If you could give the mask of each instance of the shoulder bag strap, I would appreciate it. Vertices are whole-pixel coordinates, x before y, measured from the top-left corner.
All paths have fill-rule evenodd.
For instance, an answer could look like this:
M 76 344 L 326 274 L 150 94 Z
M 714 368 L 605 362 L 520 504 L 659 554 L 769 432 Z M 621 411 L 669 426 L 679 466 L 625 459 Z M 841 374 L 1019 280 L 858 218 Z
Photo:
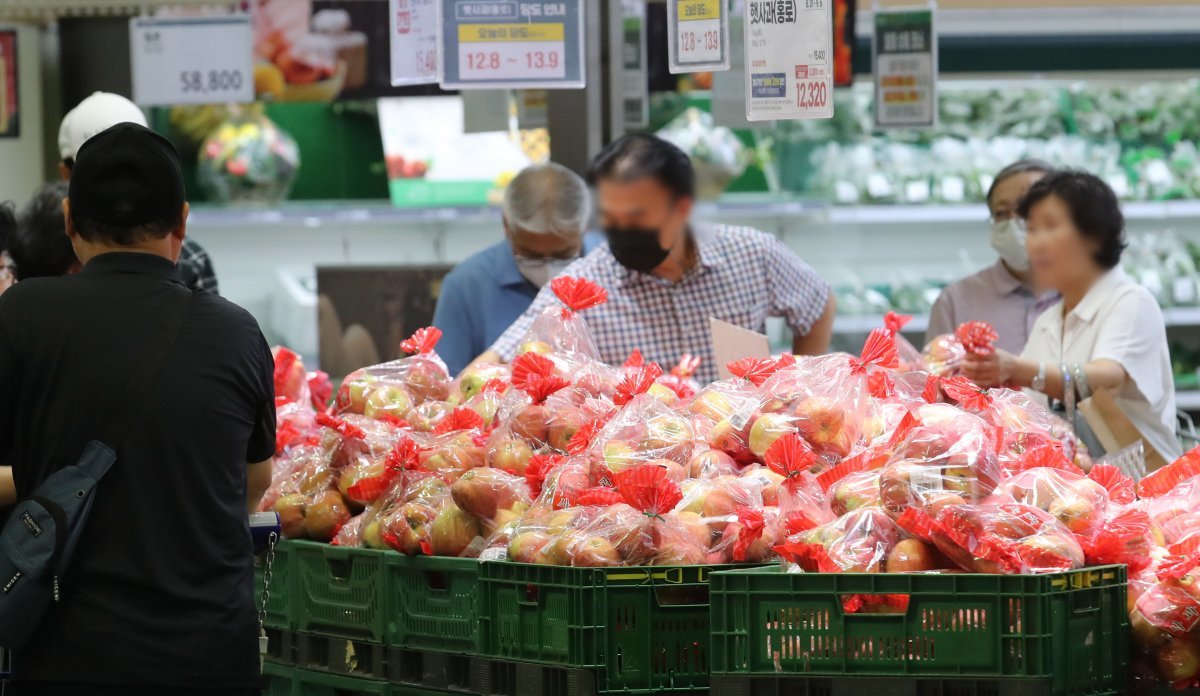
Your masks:
M 191 290 L 179 289 L 161 316 L 158 328 L 140 357 L 124 389 L 117 398 L 100 434 L 100 442 L 115 452 L 125 439 L 172 350 L 189 309 L 194 295 Z

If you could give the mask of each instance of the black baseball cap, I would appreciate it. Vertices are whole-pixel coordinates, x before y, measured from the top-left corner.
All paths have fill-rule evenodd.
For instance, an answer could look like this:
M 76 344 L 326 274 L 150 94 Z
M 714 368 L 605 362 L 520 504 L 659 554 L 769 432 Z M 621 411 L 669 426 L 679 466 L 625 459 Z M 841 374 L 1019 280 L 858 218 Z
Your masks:
M 171 141 L 143 126 L 127 122 L 115 125 L 88 139 L 79 149 L 69 181 L 69 197 L 72 217 L 115 226 L 134 227 L 179 216 L 186 199 L 178 153 Z

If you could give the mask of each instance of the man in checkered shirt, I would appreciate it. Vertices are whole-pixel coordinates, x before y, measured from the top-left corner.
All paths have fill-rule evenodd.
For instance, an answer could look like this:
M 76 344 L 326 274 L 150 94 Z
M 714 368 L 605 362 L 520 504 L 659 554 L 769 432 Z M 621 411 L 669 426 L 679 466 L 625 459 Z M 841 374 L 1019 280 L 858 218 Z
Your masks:
M 704 383 L 717 379 L 708 320 L 712 317 L 762 333 L 767 316 L 782 316 L 794 334 L 793 351 L 798 354 L 821 354 L 828 350 L 836 302 L 827 282 L 775 237 L 752 228 L 721 225 L 694 225 L 689 221 L 694 199 L 694 172 L 688 157 L 672 144 L 651 135 L 632 134 L 615 141 L 597 156 L 589 168 L 588 179 L 596 192 L 599 215 L 608 242 L 566 268 L 562 274 L 587 278 L 608 290 L 608 302 L 583 312 L 604 362 L 620 365 L 635 347 L 648 359 L 670 367 L 686 352 L 702 358 L 696 377 Z M 535 318 L 558 301 L 547 284 L 524 313 L 480 359 L 510 361 Z

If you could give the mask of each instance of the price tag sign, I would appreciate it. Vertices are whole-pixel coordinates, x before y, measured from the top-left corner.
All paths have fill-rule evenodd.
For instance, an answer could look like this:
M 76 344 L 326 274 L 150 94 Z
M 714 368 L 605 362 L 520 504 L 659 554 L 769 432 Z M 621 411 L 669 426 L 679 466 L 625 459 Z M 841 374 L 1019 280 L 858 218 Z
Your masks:
M 744 21 L 747 119 L 753 121 L 769 120 L 829 118 L 833 116 L 833 75 L 832 0 L 746 0 Z
M 937 113 L 936 104 L 937 50 L 932 7 L 917 9 L 889 10 L 876 9 L 874 14 L 873 51 L 873 71 L 875 87 L 875 122 L 879 128 L 909 128 L 932 127 L 936 124 Z
M 670 73 L 680 73 L 728 70 L 730 66 L 729 49 L 729 22 L 724 0 L 667 0 L 668 27 L 669 67 Z
M 249 14 L 215 17 L 162 18 L 136 17 L 130 20 L 130 36 L 133 96 L 135 102 L 142 105 L 206 104 L 217 102 L 252 102 L 254 97 L 253 56 L 253 34 Z
M 540 1 L 492 0 L 438 0 L 440 30 L 439 34 L 440 84 L 445 89 L 540 88 L 580 88 L 584 86 L 583 28 L 583 0 Z
M 437 9 L 435 0 L 389 0 L 390 22 L 391 85 L 400 86 L 437 83 L 438 79 L 437 72 Z

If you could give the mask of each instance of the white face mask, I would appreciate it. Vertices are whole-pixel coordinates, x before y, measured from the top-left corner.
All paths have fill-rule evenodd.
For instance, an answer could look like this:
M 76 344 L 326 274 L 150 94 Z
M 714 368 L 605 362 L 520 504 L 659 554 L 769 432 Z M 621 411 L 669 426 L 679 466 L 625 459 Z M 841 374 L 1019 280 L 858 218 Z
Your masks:
M 1026 228 L 1023 220 L 1014 217 L 1007 220 L 992 223 L 991 232 L 991 245 L 998 253 L 1001 259 L 1014 271 L 1023 272 L 1029 270 L 1030 264 L 1026 244 Z
M 515 257 L 517 267 L 522 276 L 536 286 L 540 288 L 547 284 L 555 277 L 561 274 L 576 259 L 535 258 Z

